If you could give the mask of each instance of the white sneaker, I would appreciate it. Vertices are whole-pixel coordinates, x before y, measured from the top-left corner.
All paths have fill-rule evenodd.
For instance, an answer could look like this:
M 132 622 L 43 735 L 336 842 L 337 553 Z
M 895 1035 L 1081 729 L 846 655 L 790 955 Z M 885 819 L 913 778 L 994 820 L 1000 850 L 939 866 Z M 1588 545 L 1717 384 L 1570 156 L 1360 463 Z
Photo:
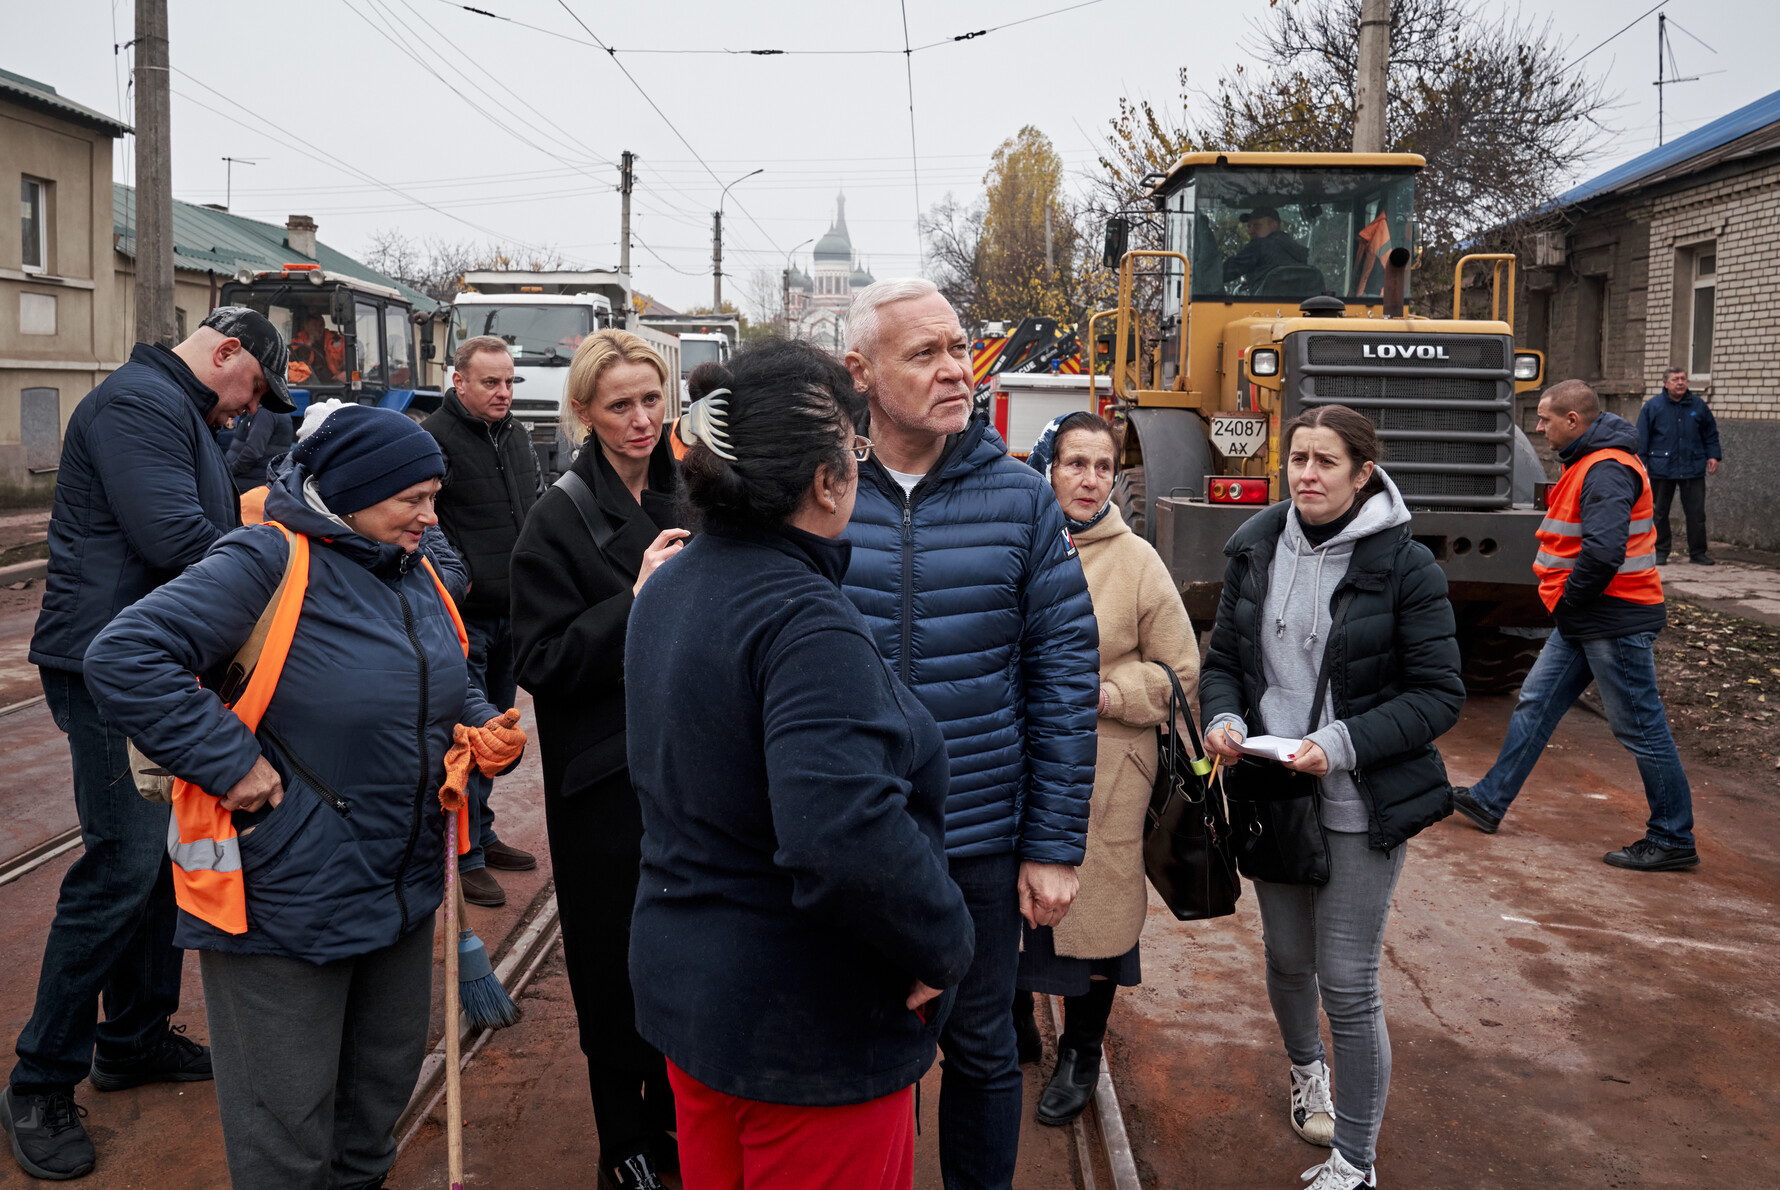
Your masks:
M 1300 1178 L 1311 1184 L 1303 1190 L 1358 1190 L 1377 1186 L 1375 1170 L 1369 1169 L 1363 1173 L 1347 1161 L 1338 1150 L 1332 1152 L 1328 1161 L 1303 1173 Z
M 1324 1062 L 1318 1061 L 1304 1066 L 1293 1064 L 1291 1068 L 1291 1120 L 1294 1130 L 1307 1142 L 1323 1147 L 1331 1147 L 1334 1128 L 1334 1107 L 1331 1094 L 1329 1070 Z

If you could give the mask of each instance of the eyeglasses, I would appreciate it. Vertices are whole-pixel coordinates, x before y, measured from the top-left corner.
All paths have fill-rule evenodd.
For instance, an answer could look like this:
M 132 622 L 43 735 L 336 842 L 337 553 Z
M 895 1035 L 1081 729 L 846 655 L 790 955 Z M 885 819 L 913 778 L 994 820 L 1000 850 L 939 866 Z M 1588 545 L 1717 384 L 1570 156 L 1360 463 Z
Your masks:
M 869 460 L 874 445 L 871 440 L 861 435 L 854 435 L 852 447 L 852 452 L 857 462 L 863 463 Z

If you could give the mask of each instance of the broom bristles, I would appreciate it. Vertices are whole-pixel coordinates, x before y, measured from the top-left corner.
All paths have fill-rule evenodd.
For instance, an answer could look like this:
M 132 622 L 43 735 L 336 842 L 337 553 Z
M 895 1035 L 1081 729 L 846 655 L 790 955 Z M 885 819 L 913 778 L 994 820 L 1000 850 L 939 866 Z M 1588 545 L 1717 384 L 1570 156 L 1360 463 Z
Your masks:
M 464 930 L 460 932 L 459 952 L 459 996 L 462 1013 L 475 1030 L 495 1030 L 513 1025 L 521 1018 L 521 1012 L 493 972 L 485 946 L 472 930 Z

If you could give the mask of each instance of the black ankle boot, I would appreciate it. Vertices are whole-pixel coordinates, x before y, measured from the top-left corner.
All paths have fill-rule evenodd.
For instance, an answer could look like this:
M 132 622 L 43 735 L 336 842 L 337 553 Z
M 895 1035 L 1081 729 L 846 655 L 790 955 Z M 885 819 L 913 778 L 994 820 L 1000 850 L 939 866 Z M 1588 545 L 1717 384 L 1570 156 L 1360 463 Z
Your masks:
M 1087 1054 L 1076 1050 L 1060 1048 L 1056 1068 L 1037 1105 L 1036 1116 L 1039 1123 L 1049 1126 L 1063 1126 L 1073 1122 L 1082 1114 L 1093 1095 L 1099 1077 L 1100 1053 Z

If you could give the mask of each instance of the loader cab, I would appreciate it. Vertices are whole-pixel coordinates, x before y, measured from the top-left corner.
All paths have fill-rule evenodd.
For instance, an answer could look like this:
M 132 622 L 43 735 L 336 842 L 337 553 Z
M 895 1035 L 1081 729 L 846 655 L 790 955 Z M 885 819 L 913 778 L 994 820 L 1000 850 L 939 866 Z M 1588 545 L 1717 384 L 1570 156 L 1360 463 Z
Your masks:
M 1339 156 L 1340 165 L 1311 165 L 1302 155 L 1242 154 L 1193 154 L 1183 159 L 1153 196 L 1164 217 L 1167 248 L 1191 261 L 1190 294 L 1185 292 L 1178 262 L 1164 261 L 1163 318 L 1178 319 L 1183 302 L 1264 303 L 1291 309 L 1312 296 L 1331 294 L 1352 305 L 1376 305 L 1382 300 L 1385 258 L 1393 247 L 1415 245 L 1414 190 L 1421 159 L 1409 155 Z

